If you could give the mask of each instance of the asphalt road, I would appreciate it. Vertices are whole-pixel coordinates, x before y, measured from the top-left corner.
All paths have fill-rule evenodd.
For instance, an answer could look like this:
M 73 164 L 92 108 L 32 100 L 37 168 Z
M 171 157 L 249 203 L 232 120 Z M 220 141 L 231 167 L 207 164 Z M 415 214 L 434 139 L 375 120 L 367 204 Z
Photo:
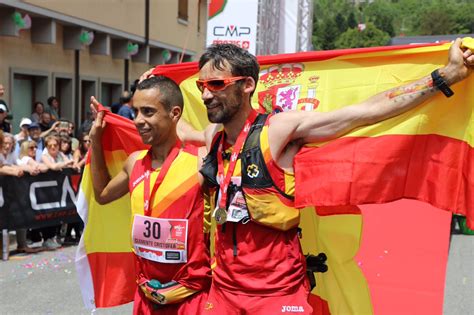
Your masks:
M 74 258 L 76 247 L 72 246 L 49 252 L 42 252 L 32 255 L 12 255 L 9 261 L 0 261 L 0 311 L 1 315 L 14 314 L 91 314 L 83 306 L 74 265 Z M 450 250 L 447 272 L 447 277 L 445 293 L 444 314 L 449 315 L 474 314 L 474 236 L 458 235 L 453 235 Z M 109 309 L 99 309 L 93 314 L 132 314 L 132 304 L 122 306 Z

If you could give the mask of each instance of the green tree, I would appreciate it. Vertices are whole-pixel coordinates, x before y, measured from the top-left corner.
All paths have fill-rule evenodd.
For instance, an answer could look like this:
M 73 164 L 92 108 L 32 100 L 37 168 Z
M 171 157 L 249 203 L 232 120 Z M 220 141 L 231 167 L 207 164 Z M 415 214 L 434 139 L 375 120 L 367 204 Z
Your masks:
M 330 50 L 335 48 L 335 42 L 339 34 L 339 31 L 336 24 L 334 19 L 330 18 L 326 18 L 321 21 L 319 29 L 317 29 L 316 34 L 316 42 L 313 42 L 314 46 L 318 49 L 326 50 Z
M 338 39 L 336 40 L 335 45 L 336 48 L 357 48 L 379 46 L 387 45 L 391 37 L 386 33 L 379 29 L 373 24 L 369 22 L 366 24 L 366 28 L 362 31 L 360 31 L 356 28 L 350 29 L 340 35 Z
M 353 10 L 348 14 L 347 24 L 349 28 L 353 28 L 357 27 L 358 23 L 357 24 L 356 16 Z
M 455 32 L 456 26 L 455 20 L 444 8 L 434 7 L 427 11 L 425 15 L 421 16 L 419 25 L 418 30 L 421 35 L 433 35 L 452 34 L 454 30 Z
M 336 25 L 338 29 L 339 33 L 342 33 L 346 31 L 348 27 L 347 28 L 347 23 L 345 18 L 342 13 L 338 12 L 335 18 Z
M 394 20 L 398 18 L 398 12 L 395 6 L 388 1 L 375 1 L 366 6 L 363 12 L 367 22 L 373 22 L 376 27 L 392 36 L 395 36 Z

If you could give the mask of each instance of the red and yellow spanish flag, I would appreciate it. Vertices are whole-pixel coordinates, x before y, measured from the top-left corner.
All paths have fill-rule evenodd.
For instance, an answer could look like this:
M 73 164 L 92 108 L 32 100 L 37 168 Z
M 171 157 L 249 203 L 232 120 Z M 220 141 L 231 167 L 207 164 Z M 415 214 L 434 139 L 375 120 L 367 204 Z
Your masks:
M 311 298 L 317 314 L 442 314 L 444 280 L 448 249 L 450 212 L 466 215 L 471 228 L 474 221 L 473 109 L 474 77 L 453 86 L 456 95 L 448 99 L 441 94 L 410 112 L 368 127 L 360 128 L 339 139 L 326 143 L 307 145 L 295 158 L 296 202 L 302 209 L 303 251 L 313 253 L 326 252 L 329 272 L 317 275 L 317 286 Z M 329 51 L 258 57 L 261 67 L 260 79 L 253 100 L 254 107 L 263 110 L 305 110 L 328 111 L 359 102 L 377 93 L 415 80 L 444 65 L 447 59 L 448 44 L 421 45 Z M 86 166 L 78 207 L 87 224 L 77 256 L 78 267 L 85 304 L 91 307 L 107 307 L 132 301 L 135 288 L 130 239 L 130 205 L 128 196 L 106 206 L 96 205 L 93 195 L 90 170 Z M 199 130 L 208 124 L 206 112 L 195 84 L 198 74 L 197 62 L 156 67 L 155 72 L 172 78 L 180 84 L 185 98 L 184 118 Z M 106 120 L 110 127 L 104 137 L 104 148 L 110 174 L 116 174 L 129 153 L 142 148 L 141 141 L 130 122 L 108 114 Z
M 83 173 L 77 207 L 78 211 L 86 225 L 76 255 L 76 268 L 78 272 L 79 281 L 85 306 L 90 309 L 120 305 L 132 301 L 136 290 L 134 258 L 132 251 L 131 238 L 131 217 L 130 198 L 128 194 L 113 202 L 101 206 L 95 201 L 92 183 L 92 174 L 90 168 L 90 160 L 89 157 Z M 104 108 L 100 109 L 106 111 L 105 119 L 107 126 L 103 135 L 102 144 L 108 171 L 112 177 L 120 172 L 126 159 L 133 151 L 146 149 L 132 121 L 112 113 Z
M 317 286 L 311 299 L 317 314 L 359 314 L 442 313 L 451 214 L 441 209 L 467 216 L 470 226 L 474 224 L 474 115 L 474 77 L 452 86 L 456 94 L 448 100 L 442 93 L 412 111 L 368 127 L 359 128 L 339 139 L 327 143 L 311 144 L 303 148 L 295 158 L 296 204 L 302 209 L 303 251 L 315 253 L 325 252 L 328 257 L 329 272 L 317 275 Z M 315 52 L 258 57 L 261 68 L 260 79 L 252 101 L 254 106 L 262 111 L 281 110 L 331 111 L 349 104 L 355 104 L 385 90 L 411 82 L 427 75 L 447 62 L 449 43 Z M 198 76 L 197 62 L 178 65 L 158 66 L 153 73 L 171 77 L 179 83 L 185 97 L 184 118 L 200 130 L 207 125 L 206 112 L 194 83 Z

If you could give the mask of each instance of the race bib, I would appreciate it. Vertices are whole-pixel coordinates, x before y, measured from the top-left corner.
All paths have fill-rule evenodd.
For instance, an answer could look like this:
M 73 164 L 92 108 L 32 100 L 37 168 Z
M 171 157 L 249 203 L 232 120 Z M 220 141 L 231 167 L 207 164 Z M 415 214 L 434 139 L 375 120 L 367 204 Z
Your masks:
M 170 219 L 156 218 L 139 215 L 135 215 L 132 230 L 132 240 L 135 254 L 143 258 L 153 261 L 163 263 L 187 263 L 187 257 L 188 219 Z

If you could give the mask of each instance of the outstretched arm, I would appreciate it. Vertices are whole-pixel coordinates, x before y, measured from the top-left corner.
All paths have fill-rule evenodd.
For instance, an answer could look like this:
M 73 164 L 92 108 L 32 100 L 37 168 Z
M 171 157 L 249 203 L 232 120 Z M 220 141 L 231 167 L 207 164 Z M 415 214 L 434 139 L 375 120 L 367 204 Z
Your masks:
M 130 155 L 121 171 L 113 178 L 109 175 L 106 165 L 105 159 L 102 148 L 102 137 L 106 124 L 104 120 L 105 111 L 103 111 L 98 113 L 90 132 L 91 146 L 91 163 L 90 165 L 95 198 L 99 204 L 105 204 L 110 202 L 119 198 L 128 192 L 129 171 L 136 158 L 134 154 Z M 99 104 L 95 98 L 91 96 L 91 110 L 96 111 Z
M 302 144 L 312 142 L 327 141 L 342 136 L 353 129 L 361 126 L 368 125 L 399 115 L 419 105 L 440 91 L 433 85 L 433 81 L 430 75 L 410 84 L 394 88 L 376 95 L 359 104 L 347 106 L 338 110 L 324 113 L 316 112 L 306 112 L 296 111 L 278 114 L 272 117 L 269 133 L 272 149 L 272 154 L 277 158 L 289 142 L 296 141 Z M 461 48 L 461 39 L 457 39 L 450 48 L 448 64 L 439 70 L 440 74 L 449 85 L 459 82 L 469 76 L 474 66 L 474 56 L 472 51 L 468 49 L 463 52 Z
M 181 141 L 192 144 L 199 147 L 202 146 L 207 146 L 209 149 L 213 136 L 217 131 L 223 127 L 219 124 L 211 124 L 207 126 L 205 130 L 199 131 L 197 130 L 182 118 L 178 121 L 177 130 L 178 136 Z

